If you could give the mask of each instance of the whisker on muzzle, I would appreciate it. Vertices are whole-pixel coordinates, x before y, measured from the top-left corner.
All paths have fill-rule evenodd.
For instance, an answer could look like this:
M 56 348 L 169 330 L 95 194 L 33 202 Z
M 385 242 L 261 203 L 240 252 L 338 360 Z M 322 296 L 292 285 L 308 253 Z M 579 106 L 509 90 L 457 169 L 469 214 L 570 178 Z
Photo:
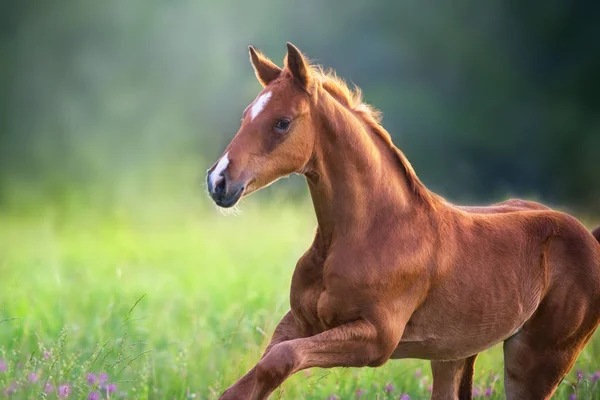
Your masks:
M 215 204 L 214 206 L 222 216 L 229 217 L 239 216 L 243 214 L 243 212 L 239 206 L 239 203 L 232 207 L 226 208 L 220 207 Z

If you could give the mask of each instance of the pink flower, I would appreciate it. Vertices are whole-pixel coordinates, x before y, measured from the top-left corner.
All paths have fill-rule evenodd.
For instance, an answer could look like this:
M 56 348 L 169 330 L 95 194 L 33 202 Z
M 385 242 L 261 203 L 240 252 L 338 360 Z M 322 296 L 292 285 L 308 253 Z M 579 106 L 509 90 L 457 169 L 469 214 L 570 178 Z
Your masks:
M 93 373 L 89 373 L 86 378 L 86 382 L 91 386 L 94 386 L 98 380 L 97 376 Z
M 65 384 L 66 385 L 62 385 L 58 388 L 58 392 L 59 398 L 66 398 L 70 395 L 71 391 L 69 385 Z
M 43 359 L 49 359 L 51 356 L 50 352 L 46 351 L 44 351 L 43 354 Z
M 411 400 L 410 396 L 407 394 L 403 393 L 399 398 L 398 400 Z
M 54 390 L 52 383 L 46 382 L 44 386 L 44 393 L 49 394 L 53 392 Z
M 363 389 L 360 388 L 355 391 L 356 398 L 359 398 L 363 396 L 363 395 L 367 392 Z
M 0 372 L 4 373 L 4 371 L 5 373 L 7 369 L 7 365 L 6 362 L 2 359 L 0 359 Z
M 422 375 L 422 370 L 419 368 L 417 368 L 414 373 L 414 377 L 417 379 L 421 377 Z
M 34 372 L 33 372 L 29 374 L 28 378 L 29 382 L 34 383 L 38 381 L 38 375 Z
M 106 373 L 102 372 L 99 377 L 98 382 L 101 386 L 102 385 L 108 382 L 109 378 L 109 377 Z
M 491 397 L 493 392 L 493 389 L 490 387 L 488 387 L 485 391 L 485 397 Z
M 394 385 L 390 384 L 392 383 L 387 383 L 389 384 L 386 384 L 385 389 L 386 393 L 391 393 L 394 389 Z

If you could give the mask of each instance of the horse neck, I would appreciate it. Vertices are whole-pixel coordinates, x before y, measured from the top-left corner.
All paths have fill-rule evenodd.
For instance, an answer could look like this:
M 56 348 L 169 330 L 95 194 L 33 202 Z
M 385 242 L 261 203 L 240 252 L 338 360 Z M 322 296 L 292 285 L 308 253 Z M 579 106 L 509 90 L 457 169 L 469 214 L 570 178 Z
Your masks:
M 362 120 L 327 93 L 323 93 L 318 97 L 320 129 L 311 161 L 305 173 L 318 221 L 320 236 L 326 249 L 334 238 L 348 232 L 357 233 L 358 230 L 368 230 L 372 224 L 382 220 L 373 217 L 393 216 L 395 220 L 414 213 L 415 209 L 426 208 L 423 200 L 415 191 L 409 174 L 412 170 L 410 165 L 402 165 L 396 149 Z

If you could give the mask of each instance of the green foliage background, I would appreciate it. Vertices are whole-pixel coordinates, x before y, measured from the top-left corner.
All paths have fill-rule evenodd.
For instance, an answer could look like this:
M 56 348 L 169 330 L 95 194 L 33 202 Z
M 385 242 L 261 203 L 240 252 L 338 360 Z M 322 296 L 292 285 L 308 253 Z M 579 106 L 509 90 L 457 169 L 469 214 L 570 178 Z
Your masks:
M 289 199 L 274 196 L 269 200 L 250 199 L 239 216 L 224 217 L 197 203 L 145 203 L 125 213 L 108 214 L 91 209 L 68 212 L 45 209 L 16 218 L 0 212 L 0 358 L 9 366 L 5 372 L 0 371 L 0 395 L 15 383 L 19 385 L 11 398 L 36 399 L 47 381 L 55 388 L 68 383 L 72 391 L 70 398 L 85 399 L 95 388 L 86 383 L 87 374 L 105 372 L 119 388 L 110 398 L 145 399 L 217 399 L 219 394 L 252 367 L 260 357 L 277 323 L 289 308 L 289 284 L 295 263 L 311 241 L 315 222 L 310 204 L 302 202 L 291 205 Z M 273 395 L 274 399 L 296 400 L 355 399 L 363 392 L 361 399 L 398 399 L 401 394 L 409 394 L 412 399 L 428 399 L 431 374 L 428 362 L 416 360 L 394 360 L 379 368 L 353 368 L 313 369 L 296 374 Z M 600 337 L 597 333 L 579 357 L 574 369 L 560 386 L 555 398 L 565 399 L 575 392 L 579 399 L 598 399 L 600 384 L 592 375 L 600 369 Z M 474 385 L 484 399 L 485 390 L 490 389 L 492 399 L 504 399 L 502 344 L 478 356 Z M 35 384 L 27 380 L 32 372 L 40 378 Z M 42 398 L 57 399 L 55 390 Z M 583 371 L 579 383 L 575 371 Z

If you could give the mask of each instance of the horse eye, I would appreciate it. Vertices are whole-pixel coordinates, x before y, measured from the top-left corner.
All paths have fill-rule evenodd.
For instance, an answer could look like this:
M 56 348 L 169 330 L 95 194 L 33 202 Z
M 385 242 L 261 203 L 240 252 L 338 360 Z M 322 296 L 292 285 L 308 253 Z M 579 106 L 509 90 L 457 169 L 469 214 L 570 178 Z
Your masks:
M 275 128 L 279 133 L 283 133 L 287 131 L 288 130 L 292 120 L 285 118 L 278 120 L 276 124 L 275 123 Z

